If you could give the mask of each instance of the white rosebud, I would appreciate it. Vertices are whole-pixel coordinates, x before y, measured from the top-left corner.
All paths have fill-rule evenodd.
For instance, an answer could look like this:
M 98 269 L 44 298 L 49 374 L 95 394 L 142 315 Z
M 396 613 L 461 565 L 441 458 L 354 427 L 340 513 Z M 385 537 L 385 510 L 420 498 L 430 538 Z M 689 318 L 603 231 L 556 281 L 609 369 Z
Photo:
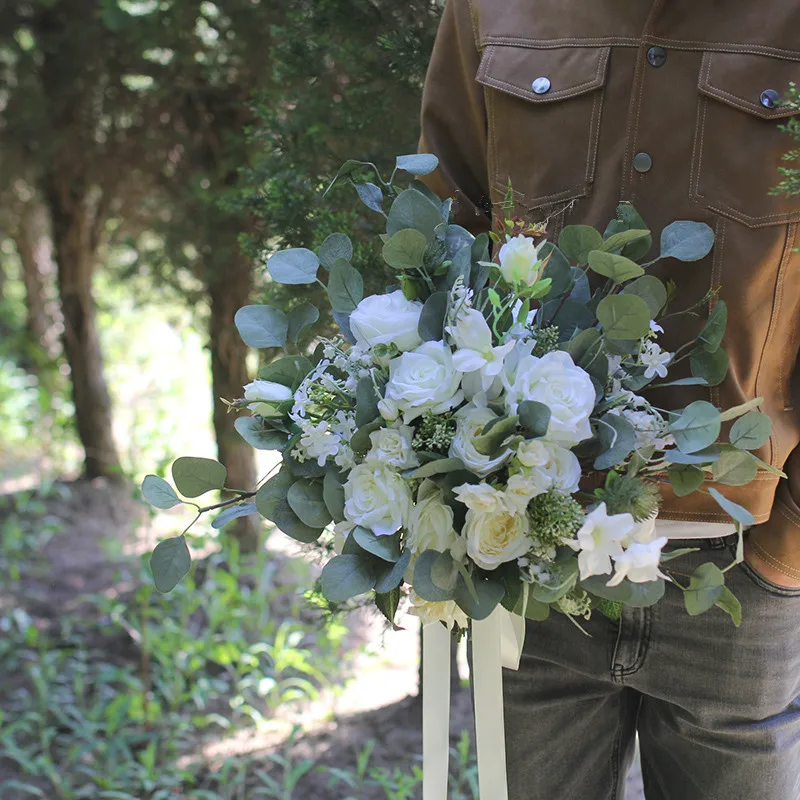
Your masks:
M 407 483 L 402 477 L 383 465 L 372 463 L 365 463 L 352 468 L 344 487 L 345 500 L 344 513 L 348 520 L 369 529 L 377 536 L 391 535 L 407 524 L 412 506 L 411 494 Z
M 459 537 L 453 526 L 454 518 L 453 510 L 443 502 L 441 492 L 437 491 L 419 502 L 412 508 L 407 527 L 408 531 L 407 545 L 413 553 L 423 552 L 428 549 L 432 549 L 444 552 L 454 545 Z
M 400 413 L 396 404 L 391 400 L 384 398 L 377 403 L 378 411 L 382 418 L 389 422 L 393 422 L 398 419 Z
M 507 241 L 500 249 L 498 256 L 501 274 L 506 282 L 510 284 L 522 284 L 529 287 L 539 280 L 543 267 L 539 254 L 539 250 L 545 242 L 543 242 L 537 247 L 531 238 L 520 234 L 514 238 L 507 237 Z
M 612 569 L 611 558 L 623 554 L 622 542 L 635 526 L 634 518 L 629 514 L 608 515 L 604 501 L 587 515 L 574 540 L 566 543 L 578 552 L 578 561 L 581 581 L 593 575 L 611 574 Z
M 499 455 L 493 458 L 478 452 L 474 444 L 474 439 L 481 434 L 486 424 L 498 417 L 490 409 L 483 407 L 467 406 L 456 412 L 457 428 L 448 453 L 450 457 L 460 458 L 468 470 L 480 477 L 485 477 L 497 470 L 511 455 L 511 451 L 506 450 Z
M 528 536 L 529 524 L 527 515 L 513 513 L 507 510 L 490 513 L 468 510 L 463 532 L 467 540 L 467 552 L 471 559 L 480 567 L 487 570 L 493 570 L 503 563 L 515 560 L 530 551 L 531 542 Z
M 276 410 L 273 404 L 277 404 L 293 399 L 293 394 L 290 388 L 275 382 L 258 379 L 244 386 L 244 399 L 250 401 L 264 401 L 257 404 L 249 406 L 252 412 L 263 417 L 274 417 L 281 416 Z
M 487 513 L 491 513 L 505 509 L 504 493 L 487 484 L 467 484 L 458 485 L 454 490 L 454 495 L 459 501 L 470 509 Z
M 401 425 L 379 429 L 370 433 L 371 449 L 364 460 L 368 462 L 377 462 L 399 470 L 415 467 L 419 465 L 419 460 L 412 448 L 412 441 L 414 434 L 414 429 L 409 426 Z
M 423 343 L 417 331 L 423 304 L 416 301 L 409 301 L 401 290 L 385 295 L 373 295 L 363 299 L 350 316 L 350 326 L 357 343 L 361 348 L 372 348 L 379 344 L 387 345 L 393 342 L 401 352 L 411 350 Z

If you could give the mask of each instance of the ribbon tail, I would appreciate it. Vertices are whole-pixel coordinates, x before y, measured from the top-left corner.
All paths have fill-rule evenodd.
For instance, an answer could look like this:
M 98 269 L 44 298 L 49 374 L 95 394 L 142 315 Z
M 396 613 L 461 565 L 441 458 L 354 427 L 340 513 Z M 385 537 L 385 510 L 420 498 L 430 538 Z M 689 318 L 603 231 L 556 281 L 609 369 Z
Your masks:
M 451 635 L 443 625 L 437 622 L 423 626 L 422 658 L 423 662 L 422 688 L 423 698 L 423 800 L 447 800 L 448 792 L 450 707 L 450 661 Z
M 472 622 L 472 650 L 476 743 L 480 797 L 490 800 L 508 800 L 501 660 L 501 627 L 506 610 L 498 607 L 486 620 Z

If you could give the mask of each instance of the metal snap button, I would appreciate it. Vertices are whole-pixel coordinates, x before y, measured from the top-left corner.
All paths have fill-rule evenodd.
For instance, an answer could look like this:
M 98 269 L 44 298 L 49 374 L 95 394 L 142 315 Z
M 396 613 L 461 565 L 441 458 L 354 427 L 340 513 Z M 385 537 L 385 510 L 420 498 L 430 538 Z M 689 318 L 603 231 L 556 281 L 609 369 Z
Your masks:
M 775 89 L 767 89 L 760 94 L 760 101 L 763 106 L 769 109 L 777 107 L 780 100 L 780 95 Z
M 547 93 L 551 88 L 551 82 L 549 78 L 545 77 L 539 77 L 533 81 L 531 85 L 534 93 L 541 95 Z
M 640 173 L 646 173 L 653 167 L 653 158 L 647 153 L 641 152 L 636 154 L 633 160 L 633 166 L 636 171 Z
M 654 46 L 647 51 L 647 59 L 651 66 L 658 68 L 661 67 L 666 63 L 667 57 L 666 51 L 662 47 Z

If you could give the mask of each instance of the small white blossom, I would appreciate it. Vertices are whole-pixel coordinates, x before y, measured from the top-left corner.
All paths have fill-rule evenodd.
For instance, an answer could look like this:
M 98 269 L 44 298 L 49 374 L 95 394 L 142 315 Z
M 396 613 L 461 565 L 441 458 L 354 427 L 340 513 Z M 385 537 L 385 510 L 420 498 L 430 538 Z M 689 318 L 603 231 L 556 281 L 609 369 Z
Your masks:
M 662 350 L 656 342 L 646 340 L 643 344 L 639 354 L 639 358 L 642 365 L 646 367 L 644 377 L 650 379 L 657 375 L 662 378 L 667 376 L 667 366 L 670 362 L 672 358 L 672 354 Z
M 576 541 L 566 542 L 570 547 L 578 552 L 578 561 L 581 580 L 594 575 L 610 574 L 612 570 L 611 558 L 622 554 L 623 550 L 621 542 L 635 526 L 634 517 L 629 514 L 608 515 L 605 503 L 601 503 L 587 515 L 576 536 Z
M 664 331 L 663 327 L 654 320 L 651 320 L 649 324 L 650 331 L 654 333 L 663 333 Z
M 307 458 L 316 459 L 319 466 L 324 466 L 328 458 L 337 455 L 342 437 L 332 433 L 328 422 L 323 420 L 315 425 L 307 423 L 303 428 L 303 432 L 296 448 L 298 460 L 302 461 Z
M 633 543 L 621 554 L 613 556 L 615 564 L 615 575 L 605 584 L 610 587 L 619 585 L 626 578 L 633 583 L 642 583 L 654 581 L 660 578 L 669 579 L 659 569 L 659 562 L 662 550 L 668 541 L 667 537 L 661 537 L 648 543 Z

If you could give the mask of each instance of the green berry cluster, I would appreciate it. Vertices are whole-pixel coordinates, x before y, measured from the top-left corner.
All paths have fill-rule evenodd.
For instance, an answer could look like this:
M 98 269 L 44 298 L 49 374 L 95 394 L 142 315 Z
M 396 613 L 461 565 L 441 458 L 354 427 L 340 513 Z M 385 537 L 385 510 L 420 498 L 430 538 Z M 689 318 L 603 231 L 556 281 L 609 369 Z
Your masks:
M 537 357 L 541 357 L 557 349 L 559 333 L 559 327 L 552 325 L 543 328 L 536 333 L 535 347 L 531 353 Z
M 579 503 L 570 496 L 551 490 L 532 499 L 528 507 L 528 511 L 530 519 L 530 536 L 534 539 L 538 549 L 544 551 L 561 546 L 565 540 L 573 538 L 584 522 L 584 512 Z
M 413 449 L 417 450 L 440 453 L 447 453 L 454 438 L 457 426 L 457 420 L 452 417 L 441 417 L 429 413 L 424 415 L 417 428 L 412 444 Z

